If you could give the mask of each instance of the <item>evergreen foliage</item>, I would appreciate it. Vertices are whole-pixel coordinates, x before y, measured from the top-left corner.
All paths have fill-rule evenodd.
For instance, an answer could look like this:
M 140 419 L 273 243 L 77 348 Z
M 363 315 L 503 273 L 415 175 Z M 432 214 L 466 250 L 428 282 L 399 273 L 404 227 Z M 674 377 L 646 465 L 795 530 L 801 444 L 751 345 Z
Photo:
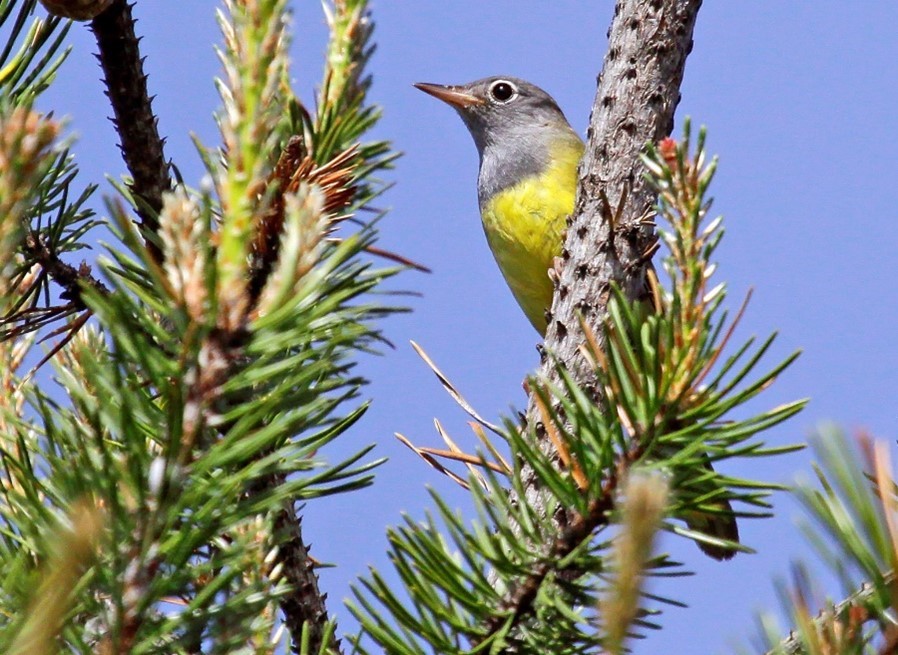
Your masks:
M 735 479 L 719 473 L 708 464 L 736 457 L 767 457 L 791 450 L 765 446 L 758 434 L 799 412 L 803 400 L 744 417 L 746 403 L 768 387 L 796 355 L 765 371 L 758 365 L 774 337 L 756 344 L 753 338 L 735 348 L 729 345 L 734 325 L 722 308 L 726 285 L 712 285 L 713 255 L 722 235 L 721 219 L 709 220 L 710 200 L 707 193 L 717 162 L 707 162 L 702 131 L 693 152 L 688 121 L 682 143 L 666 140 L 646 155 L 645 166 L 660 197 L 656 215 L 665 222 L 660 234 L 670 252 L 663 260 L 670 284 L 664 288 L 653 278 L 654 309 L 630 302 L 617 291 L 612 300 L 604 351 L 590 332 L 584 350 L 603 391 L 604 403 L 598 404 L 562 370 L 563 388 L 551 388 L 537 378 L 529 383 L 538 395 L 551 450 L 540 449 L 533 428 L 523 430 L 509 419 L 501 429 L 483 422 L 482 427 L 494 432 L 485 454 L 452 453 L 443 459 L 479 463 L 464 486 L 470 490 L 479 518 L 470 524 L 433 493 L 437 513 L 420 522 L 407 518 L 403 526 L 390 530 L 391 559 L 410 603 L 373 571 L 356 591 L 352 609 L 368 635 L 385 651 L 397 654 L 491 652 L 542 653 L 586 653 L 601 648 L 622 652 L 631 621 L 635 629 L 653 627 L 649 609 L 633 607 L 632 583 L 628 584 L 629 609 L 598 614 L 602 597 L 616 589 L 621 599 L 622 576 L 683 575 L 683 567 L 660 554 L 614 564 L 614 526 L 620 522 L 619 498 L 634 476 L 656 475 L 667 486 L 665 518 L 649 521 L 695 540 L 727 548 L 751 549 L 679 525 L 697 515 L 718 512 L 723 501 L 736 503 L 741 517 L 765 517 L 767 495 L 779 486 L 766 481 Z M 522 474 L 522 461 L 535 472 L 539 500 L 528 493 Z M 432 450 L 418 448 L 423 457 L 432 459 Z M 511 451 L 507 459 L 498 454 L 504 445 Z M 676 605 L 676 598 L 654 598 Z M 610 617 L 627 624 L 608 625 Z M 372 652 L 360 641 L 360 652 Z
M 367 404 L 358 399 L 364 379 L 353 371 L 357 353 L 378 348 L 377 317 L 394 310 L 373 300 L 370 292 L 399 268 L 378 268 L 364 253 L 378 238 L 373 223 L 357 221 L 334 238 L 335 226 L 362 211 L 383 186 L 374 177 L 393 157 L 388 143 L 359 143 L 379 114 L 365 105 L 366 82 L 359 76 L 371 51 L 357 37 L 336 34 L 316 117 L 302 108 L 288 87 L 287 1 L 230 2 L 222 10 L 221 148 L 200 150 L 213 185 L 196 190 L 180 183 L 164 195 L 160 212 L 145 223 L 134 218 L 153 210 L 130 182 L 105 203 L 114 240 L 92 268 L 73 269 L 61 256 L 85 246 L 96 220 L 84 206 L 93 186 L 79 196 L 68 191 L 80 182 L 71 157 L 58 142 L 59 125 L 31 109 L 32 99 L 56 74 L 63 34 L 58 20 L 28 19 L 35 2 L 5 3 L 3 16 L 17 19 L 10 39 L 25 42 L 3 74 L 3 201 L 4 365 L 0 555 L 4 568 L 2 652 L 50 652 L 55 645 L 74 652 L 273 652 L 284 642 L 297 651 L 322 652 L 334 642 L 332 636 L 278 630 L 278 606 L 294 589 L 283 556 L 294 545 L 278 526 L 282 513 L 299 501 L 360 488 L 372 481 L 369 446 L 340 462 L 327 462 L 325 448 L 364 415 Z M 74 317 L 48 334 L 66 336 L 51 352 L 55 389 L 46 384 L 47 370 L 17 377 L 28 348 L 49 325 Z M 330 11 L 334 24 L 370 28 L 364 2 L 337 3 Z M 62 304 L 52 305 L 45 290 L 51 281 L 62 287 Z
M 384 280 L 414 263 L 377 247 L 377 213 L 371 203 L 387 186 L 378 176 L 398 156 L 387 142 L 366 140 L 381 111 L 367 101 L 373 25 L 366 0 L 334 0 L 323 4 L 330 35 L 315 107 L 304 106 L 290 90 L 288 0 L 222 0 L 219 145 L 197 145 L 210 181 L 191 185 L 168 171 L 157 132 L 124 119 L 130 109 L 152 116 L 129 6 L 124 0 L 52 0 L 45 7 L 92 20 L 105 73 L 132 84 L 108 87 L 128 172 L 98 218 L 94 182 L 82 180 L 62 122 L 35 109 L 35 101 L 63 69 L 68 22 L 39 16 L 35 0 L 0 0 L 0 494 L 0 652 L 7 653 L 441 653 L 625 653 L 630 638 L 658 625 L 659 606 L 681 604 L 674 593 L 661 599 L 643 589 L 646 576 L 681 576 L 689 571 L 653 547 L 658 530 L 676 533 L 718 552 L 751 551 L 704 529 L 714 517 L 764 518 L 775 483 L 730 477 L 711 466 L 735 458 L 775 456 L 791 448 L 766 446 L 762 433 L 801 411 L 803 400 L 759 412 L 748 406 L 796 357 L 771 365 L 763 363 L 774 337 L 732 343 L 745 306 L 731 319 L 724 308 L 726 286 L 712 281 L 723 222 L 710 218 L 709 186 L 717 163 L 706 155 L 704 132 L 649 145 L 642 162 L 659 204 L 644 226 L 659 224 L 665 279 L 649 274 L 651 304 L 634 303 L 613 287 L 601 335 L 584 326 L 583 356 L 595 380 L 588 391 L 557 361 L 558 384 L 530 378 L 547 440 L 511 418 L 497 426 L 483 419 L 423 353 L 439 380 L 472 418 L 482 450 L 465 454 L 437 423 L 449 450 L 407 445 L 470 492 L 476 516 L 465 516 L 432 491 L 433 511 L 388 530 L 393 578 L 373 570 L 357 583 L 349 609 L 361 625 L 359 635 L 340 641 L 302 537 L 296 504 L 370 485 L 376 465 L 368 446 L 334 463 L 327 448 L 363 418 L 367 407 L 356 357 L 384 343 L 377 320 L 393 311 L 377 293 Z M 771 653 L 888 653 L 897 651 L 895 572 L 898 561 L 898 501 L 887 447 L 864 438 L 858 455 L 835 428 L 821 433 L 816 483 L 802 482 L 796 491 L 816 521 L 805 529 L 827 568 L 843 583 L 844 600 L 817 603 L 812 569 L 797 567 L 793 586 L 781 585 L 784 612 L 796 629 L 785 636 L 771 616 L 761 617 L 760 647 Z M 98 225 L 113 236 L 94 260 L 76 265 L 70 260 L 95 244 Z M 39 338 L 54 344 L 37 353 Z

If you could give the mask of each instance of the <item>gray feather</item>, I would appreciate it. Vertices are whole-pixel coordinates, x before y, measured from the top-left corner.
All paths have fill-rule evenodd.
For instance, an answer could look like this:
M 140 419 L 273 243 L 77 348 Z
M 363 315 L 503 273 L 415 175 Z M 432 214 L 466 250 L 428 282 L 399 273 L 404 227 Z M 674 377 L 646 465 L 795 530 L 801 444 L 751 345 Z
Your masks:
M 518 78 L 506 76 L 492 76 L 456 88 L 483 99 L 483 104 L 456 108 L 472 136 L 480 157 L 480 168 L 478 178 L 478 197 L 481 208 L 497 193 L 514 185 L 526 178 L 541 174 L 550 163 L 551 146 L 561 138 L 581 142 L 579 136 L 573 131 L 560 108 L 550 95 L 538 87 Z M 492 100 L 489 90 L 495 82 L 507 82 L 514 86 L 517 92 L 513 100 L 503 104 Z

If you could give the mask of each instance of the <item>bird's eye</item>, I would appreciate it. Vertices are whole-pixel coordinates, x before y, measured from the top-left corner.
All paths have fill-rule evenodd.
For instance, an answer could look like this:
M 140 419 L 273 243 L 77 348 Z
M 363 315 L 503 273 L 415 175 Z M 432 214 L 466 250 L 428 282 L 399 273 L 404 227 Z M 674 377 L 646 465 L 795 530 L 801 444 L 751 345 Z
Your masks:
M 490 88 L 490 94 L 493 99 L 498 102 L 504 103 L 509 101 L 517 95 L 517 89 L 511 82 L 500 80 L 493 83 Z

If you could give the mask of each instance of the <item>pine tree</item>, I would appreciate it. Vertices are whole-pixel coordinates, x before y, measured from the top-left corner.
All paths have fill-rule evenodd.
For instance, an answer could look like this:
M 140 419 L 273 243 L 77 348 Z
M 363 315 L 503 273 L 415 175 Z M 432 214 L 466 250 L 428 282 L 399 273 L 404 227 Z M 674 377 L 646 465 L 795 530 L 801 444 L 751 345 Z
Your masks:
M 338 636 L 335 615 L 318 583 L 298 507 L 325 494 L 350 493 L 372 483 L 378 462 L 365 447 L 342 461 L 330 462 L 327 449 L 366 414 L 356 357 L 385 344 L 378 321 L 396 310 L 375 293 L 386 279 L 417 264 L 377 246 L 379 214 L 367 212 L 386 185 L 379 177 L 397 156 L 390 144 L 367 136 L 380 114 L 367 98 L 374 21 L 366 0 L 324 2 L 329 39 L 316 103 L 306 107 L 291 90 L 287 50 L 290 39 L 287 0 L 223 0 L 218 145 L 197 144 L 208 180 L 189 183 L 166 157 L 147 87 L 131 7 L 123 0 L 40 0 L 49 17 L 31 0 L 0 0 L 0 259 L 0 562 L 0 651 L 7 653 L 624 653 L 630 637 L 655 627 L 660 605 L 678 602 L 646 593 L 645 577 L 682 575 L 685 567 L 652 549 L 659 529 L 681 534 L 718 558 L 749 548 L 711 530 L 717 518 L 764 518 L 774 483 L 723 476 L 711 464 L 733 458 L 772 457 L 790 449 L 765 447 L 761 433 L 801 411 L 803 400 L 748 415 L 743 405 L 763 392 L 796 357 L 771 365 L 763 358 L 775 337 L 734 344 L 733 330 L 746 308 L 727 314 L 725 284 L 713 278 L 723 222 L 711 214 L 710 186 L 717 163 L 706 152 L 704 130 L 668 138 L 700 1 L 619 1 L 595 103 L 577 207 L 570 223 L 540 371 L 527 381 L 531 399 L 526 413 L 497 425 L 483 419 L 423 352 L 423 357 L 473 422 L 482 449 L 466 454 L 443 432 L 448 450 L 406 444 L 470 493 L 477 516 L 465 517 L 434 492 L 432 513 L 388 531 L 398 589 L 376 570 L 358 582 L 349 608 L 361 627 L 358 635 Z M 848 599 L 814 614 L 809 572 L 797 568 L 795 590 L 782 593 L 796 631 L 786 636 L 766 617 L 760 641 L 770 653 L 895 652 L 896 493 L 887 452 L 868 439 L 861 462 L 837 435 L 821 440 L 820 491 L 808 483 L 797 491 L 821 526 L 811 531 L 830 569 L 841 573 Z M 93 30 L 128 177 L 95 215 L 96 185 L 82 180 L 63 122 L 35 109 L 35 101 L 58 74 L 70 25 L 63 17 L 88 22 Z M 103 227 L 113 235 L 103 254 L 88 263 L 72 264 Z M 666 249 L 657 272 L 650 262 L 663 242 Z

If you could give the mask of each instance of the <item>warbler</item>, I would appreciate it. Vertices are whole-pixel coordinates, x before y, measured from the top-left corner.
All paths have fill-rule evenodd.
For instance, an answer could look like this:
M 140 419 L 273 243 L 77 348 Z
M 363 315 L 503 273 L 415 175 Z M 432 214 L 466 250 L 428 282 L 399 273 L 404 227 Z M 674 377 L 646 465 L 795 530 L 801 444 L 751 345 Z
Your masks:
M 472 135 L 480 157 L 478 197 L 483 226 L 489 246 L 512 293 L 532 325 L 543 336 L 546 329 L 546 311 L 552 303 L 553 287 L 549 274 L 554 258 L 561 253 L 566 217 L 573 211 L 577 180 L 577 166 L 584 149 L 583 143 L 551 96 L 537 86 L 513 77 L 491 77 L 460 86 L 447 86 L 419 82 L 415 87 L 445 102 L 457 110 Z
M 494 76 L 461 85 L 418 83 L 415 87 L 448 104 L 458 112 L 474 140 L 480 161 L 477 189 L 483 228 L 492 253 L 513 295 L 534 328 L 543 336 L 547 328 L 546 311 L 551 307 L 554 285 L 549 274 L 555 258 L 561 254 L 567 217 L 573 211 L 577 186 L 577 169 L 585 144 L 572 128 L 555 100 L 541 88 L 516 77 Z M 686 522 L 692 530 L 738 543 L 737 522 L 727 501 L 711 502 L 715 513 L 691 513 Z M 716 559 L 730 559 L 737 551 L 698 541 L 703 552 Z

